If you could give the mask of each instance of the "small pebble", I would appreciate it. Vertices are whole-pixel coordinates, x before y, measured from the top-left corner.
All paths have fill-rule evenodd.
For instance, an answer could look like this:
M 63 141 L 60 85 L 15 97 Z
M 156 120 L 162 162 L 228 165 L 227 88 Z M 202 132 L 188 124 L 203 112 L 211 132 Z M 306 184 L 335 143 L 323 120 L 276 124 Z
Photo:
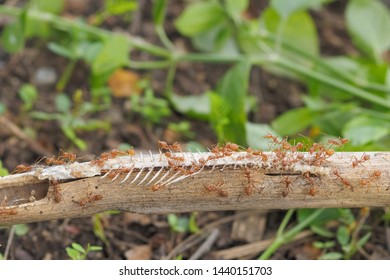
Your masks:
M 40 69 L 39 67 L 35 73 L 34 80 L 34 81 L 37 86 L 46 86 L 51 85 L 55 83 L 57 79 L 57 75 L 54 68 L 50 67 L 40 67 Z

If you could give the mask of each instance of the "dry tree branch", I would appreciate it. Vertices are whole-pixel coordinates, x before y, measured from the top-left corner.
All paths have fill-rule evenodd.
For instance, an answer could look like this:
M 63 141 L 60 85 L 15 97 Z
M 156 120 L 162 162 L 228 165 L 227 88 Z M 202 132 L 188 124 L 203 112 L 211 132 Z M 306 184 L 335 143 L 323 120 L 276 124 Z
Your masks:
M 107 210 L 118 210 L 142 213 L 164 213 L 221 210 L 254 209 L 277 209 L 300 208 L 390 206 L 390 152 L 378 152 L 354 153 L 348 152 L 336 153 L 322 146 L 311 148 L 309 152 L 300 152 L 288 146 L 267 153 L 250 149 L 239 151 L 237 145 L 228 143 L 225 147 L 215 148 L 207 153 L 183 153 L 180 148 L 170 146 L 166 147 L 169 152 L 147 155 L 130 153 L 125 155 L 112 152 L 90 162 L 80 163 L 75 161 L 75 156 L 65 152 L 57 158 L 51 158 L 46 161 L 56 165 L 47 167 L 33 166 L 29 172 L 0 177 L 0 225 L 34 222 L 53 219 L 89 216 Z

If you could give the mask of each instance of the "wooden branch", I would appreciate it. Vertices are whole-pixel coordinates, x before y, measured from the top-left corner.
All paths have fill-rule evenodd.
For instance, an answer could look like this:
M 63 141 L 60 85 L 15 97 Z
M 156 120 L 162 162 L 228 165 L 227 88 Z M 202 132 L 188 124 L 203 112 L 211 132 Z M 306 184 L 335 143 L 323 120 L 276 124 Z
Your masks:
M 320 162 L 312 155 L 308 153 L 293 153 L 284 155 L 283 159 L 273 153 L 264 153 L 260 156 L 255 156 L 247 152 L 236 152 L 219 158 L 210 159 L 211 153 L 179 153 L 167 156 L 163 154 L 146 156 L 120 157 L 111 159 L 104 162 L 72 163 L 50 167 L 34 167 L 32 171 L 26 173 L 11 175 L 0 178 L 0 225 L 5 225 L 34 222 L 53 219 L 82 217 L 108 210 L 118 210 L 142 213 L 165 213 L 222 210 L 253 209 L 322 208 L 340 207 L 390 206 L 390 152 L 336 153 L 330 157 L 323 157 Z

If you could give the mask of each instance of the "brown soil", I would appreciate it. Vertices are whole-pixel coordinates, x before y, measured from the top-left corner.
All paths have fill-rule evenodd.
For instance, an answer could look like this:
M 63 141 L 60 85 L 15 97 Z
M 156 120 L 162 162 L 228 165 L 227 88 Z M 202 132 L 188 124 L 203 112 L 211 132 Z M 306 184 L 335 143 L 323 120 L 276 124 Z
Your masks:
M 157 150 L 157 139 L 169 141 L 186 141 L 167 129 L 168 122 L 184 120 L 184 116 L 175 114 L 160 125 L 147 127 L 138 119 L 130 124 L 127 105 L 122 99 L 115 99 L 110 110 L 98 114 L 98 119 L 110 119 L 112 128 L 108 131 L 84 132 L 78 135 L 88 143 L 88 149 L 82 153 L 75 148 L 63 134 L 55 121 L 45 122 L 34 120 L 20 110 L 22 103 L 17 94 L 19 88 L 25 83 L 34 83 L 35 71 L 42 67 L 50 67 L 59 77 L 63 71 L 67 61 L 47 50 L 43 41 L 31 40 L 22 52 L 10 56 L 0 49 L 0 102 L 6 105 L 8 110 L 5 116 L 6 121 L 18 127 L 24 136 L 34 139 L 35 144 L 48 154 L 57 154 L 59 149 L 70 150 L 83 155 L 86 160 L 105 151 L 116 148 L 122 143 L 132 144 L 136 149 Z M 162 259 L 168 256 L 188 259 L 205 240 L 201 239 L 187 250 L 171 252 L 175 247 L 185 242 L 194 235 L 190 233 L 176 233 L 171 230 L 166 215 L 146 215 L 127 213 L 101 214 L 101 221 L 107 241 L 97 237 L 93 231 L 93 218 L 58 220 L 29 224 L 27 234 L 15 237 L 11 246 L 9 259 L 69 259 L 65 249 L 74 242 L 84 245 L 88 244 L 103 246 L 103 251 L 90 253 L 88 259 Z M 279 223 L 284 216 L 284 211 L 249 211 L 247 212 L 210 212 L 198 213 L 197 224 L 199 228 L 219 229 L 220 235 L 209 252 L 202 256 L 203 259 L 221 258 L 225 255 L 221 250 L 274 237 Z M 253 68 L 251 75 L 250 92 L 257 98 L 258 110 L 250 116 L 253 122 L 268 123 L 281 113 L 289 109 L 301 106 L 300 94 L 306 90 L 302 85 L 284 78 L 277 77 L 258 68 Z M 344 1 L 336 1 L 325 9 L 312 13 L 319 31 L 322 55 L 338 55 L 356 52 L 348 37 L 343 19 Z M 195 64 L 184 64 L 179 67 L 174 86 L 175 91 L 180 94 L 199 94 L 214 87 L 229 66 L 225 65 Z M 0 127 L 0 158 L 7 169 L 13 170 L 18 163 L 34 164 L 43 154 L 13 132 Z M 158 42 L 150 18 L 151 0 L 139 1 L 142 10 L 136 14 L 131 25 L 117 18 L 110 18 L 104 24 L 104 28 L 129 31 L 154 43 Z M 371 227 L 373 235 L 363 251 L 358 253 L 353 257 L 359 259 L 372 258 L 377 259 L 390 257 L 385 236 L 389 236 L 388 230 L 379 219 L 382 211 L 378 209 L 373 211 L 367 224 Z M 321 237 L 312 235 L 282 247 L 273 258 L 280 259 L 317 259 L 321 252 L 310 245 Z M 102 3 L 90 0 L 80 1 L 69 0 L 64 14 L 74 16 L 91 16 Z M 37 86 L 39 93 L 39 102 L 35 105 L 34 110 L 48 112 L 53 111 L 55 85 Z M 65 91 L 71 93 L 80 88 L 87 92 L 88 67 L 79 62 Z M 185 48 L 190 48 L 189 42 L 185 40 L 174 30 L 172 21 L 182 10 L 182 3 L 169 6 L 166 27 L 169 36 L 175 44 L 184 44 Z M 216 138 L 207 122 L 191 121 L 192 129 L 196 135 L 195 140 L 207 146 L 216 142 Z M 160 70 L 146 74 L 153 77 L 153 86 L 156 93 L 161 96 L 164 85 L 165 72 Z M 0 252 L 4 252 L 10 232 L 10 228 L 0 229 Z M 232 258 L 256 258 L 260 252 L 234 257 Z M 190 214 L 183 214 L 179 216 L 190 216 Z M 217 223 L 226 219 L 225 223 Z M 255 1 L 251 4 L 256 7 Z

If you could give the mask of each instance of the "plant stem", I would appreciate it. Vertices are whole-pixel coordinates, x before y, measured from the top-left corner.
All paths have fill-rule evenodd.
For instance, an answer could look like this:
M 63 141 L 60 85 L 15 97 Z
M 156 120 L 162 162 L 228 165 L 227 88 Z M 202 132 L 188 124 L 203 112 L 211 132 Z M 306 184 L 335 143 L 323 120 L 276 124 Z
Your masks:
M 287 212 L 279 228 L 275 239 L 273 243 L 267 248 L 259 258 L 261 260 L 266 260 L 270 258 L 274 252 L 284 244 L 288 242 L 292 239 L 301 231 L 305 228 L 324 211 L 324 207 L 316 210 L 308 217 L 293 228 L 285 233 L 282 233 L 288 221 L 293 213 L 292 208 Z
M 89 25 L 79 21 L 71 20 L 52 14 L 43 12 L 36 10 L 27 10 L 27 16 L 37 20 L 44 21 L 53 24 L 56 28 L 67 31 L 75 27 L 86 32 L 98 37 L 107 37 L 111 36 L 112 32 L 96 27 Z M 154 45 L 149 43 L 138 37 L 134 37 L 129 35 L 122 35 L 128 40 L 129 44 L 133 47 L 150 53 L 157 56 L 168 58 L 172 56 L 171 52 L 163 48 Z M 3 14 L 17 17 L 22 13 L 22 9 L 5 5 L 0 5 L 0 14 Z
M 390 93 L 390 88 L 384 85 L 370 82 L 365 80 L 361 80 L 355 77 L 347 72 L 331 66 L 324 61 L 321 57 L 315 56 L 301 50 L 282 40 L 281 41 L 281 45 L 284 50 L 289 52 L 293 55 L 295 55 L 302 58 L 315 63 L 316 66 L 318 66 L 324 70 L 335 74 L 340 78 L 347 82 L 352 83 L 359 87 L 361 87 L 367 90 L 372 90 L 379 91 L 387 93 Z M 262 33 L 258 35 L 260 36 L 259 40 L 267 40 L 274 44 L 278 41 L 278 37 L 277 37 L 271 33 L 267 32 L 266 34 Z
M 275 65 L 291 71 L 295 73 L 299 74 L 307 78 L 313 79 L 321 82 L 328 85 L 344 91 L 368 101 L 383 107 L 390 108 L 390 102 L 387 100 L 370 93 L 354 86 L 332 78 L 324 74 L 314 71 L 311 69 L 293 63 L 284 58 L 282 59 L 279 57 L 275 57 L 271 63 Z
M 71 75 L 73 72 L 75 65 L 76 67 L 77 60 L 70 60 L 67 65 L 59 81 L 56 86 L 57 93 L 58 92 L 62 92 L 64 88 L 65 88 L 68 82 L 71 77 Z

